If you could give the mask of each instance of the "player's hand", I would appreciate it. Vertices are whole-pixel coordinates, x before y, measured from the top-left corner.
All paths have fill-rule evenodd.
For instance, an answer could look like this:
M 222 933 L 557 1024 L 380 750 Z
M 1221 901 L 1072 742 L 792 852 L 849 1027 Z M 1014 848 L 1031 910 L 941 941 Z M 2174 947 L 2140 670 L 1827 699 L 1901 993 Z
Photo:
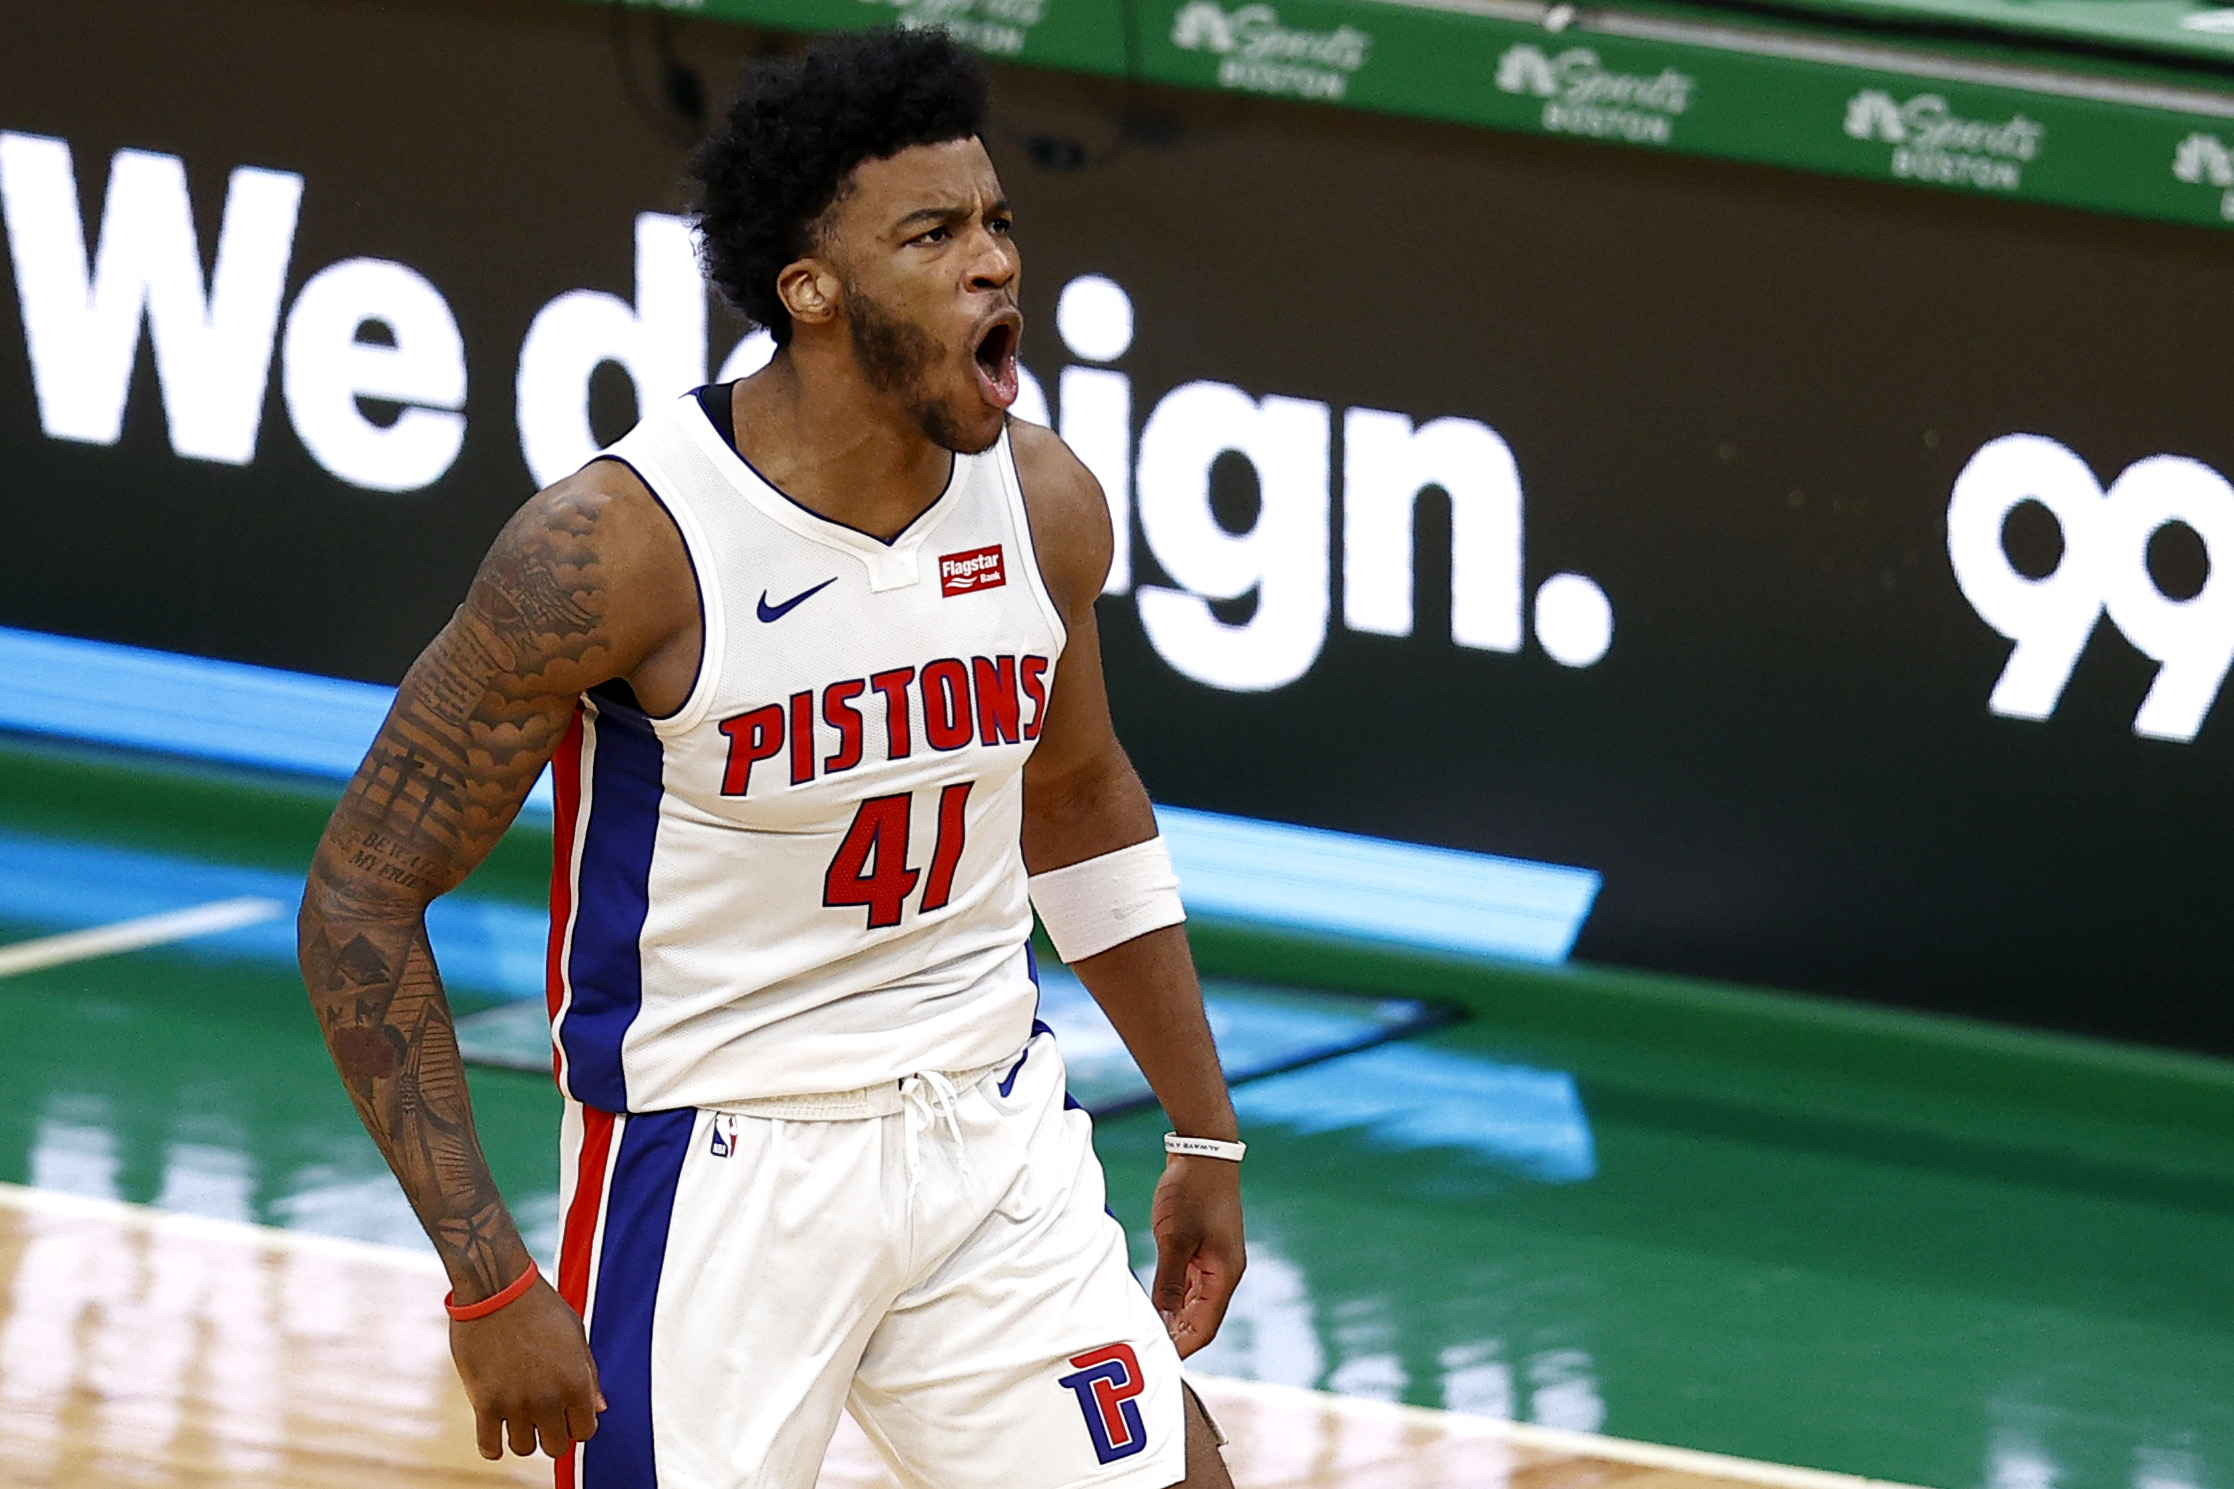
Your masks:
M 1246 1264 L 1238 1164 L 1220 1159 L 1172 1155 L 1158 1185 L 1152 1206 L 1152 1229 L 1159 1256 L 1152 1298 L 1182 1359 L 1214 1339 Z
M 453 1358 L 475 1413 L 478 1445 L 482 1458 L 501 1459 L 507 1437 L 512 1451 L 524 1458 L 540 1448 L 553 1459 L 563 1456 L 574 1443 L 590 1439 L 606 1403 L 599 1389 L 596 1366 L 579 1317 L 547 1282 L 539 1279 L 522 1297 L 484 1318 L 449 1325 Z

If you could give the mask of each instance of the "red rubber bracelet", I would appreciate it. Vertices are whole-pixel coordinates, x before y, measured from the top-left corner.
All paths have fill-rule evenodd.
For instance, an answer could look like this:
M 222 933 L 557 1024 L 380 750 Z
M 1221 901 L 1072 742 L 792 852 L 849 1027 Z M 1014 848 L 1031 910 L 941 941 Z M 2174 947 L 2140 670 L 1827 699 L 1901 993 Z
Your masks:
M 454 1291 L 445 1294 L 444 1307 L 453 1320 L 463 1322 L 474 1321 L 493 1314 L 523 1296 L 540 1277 L 539 1269 L 531 1258 L 529 1267 L 519 1278 L 499 1292 L 474 1304 L 458 1305 L 454 1303 Z

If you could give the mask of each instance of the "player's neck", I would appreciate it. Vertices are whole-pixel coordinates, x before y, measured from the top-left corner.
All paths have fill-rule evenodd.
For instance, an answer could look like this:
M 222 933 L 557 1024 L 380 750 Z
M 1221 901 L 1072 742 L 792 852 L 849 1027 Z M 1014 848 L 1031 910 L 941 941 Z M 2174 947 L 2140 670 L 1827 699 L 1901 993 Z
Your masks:
M 731 402 L 734 438 L 745 459 L 782 493 L 826 519 L 889 541 L 936 501 L 948 484 L 954 454 L 932 442 L 891 400 L 875 393 L 849 361 L 826 354 L 801 356 L 796 346 L 780 351 L 767 367 L 736 385 Z

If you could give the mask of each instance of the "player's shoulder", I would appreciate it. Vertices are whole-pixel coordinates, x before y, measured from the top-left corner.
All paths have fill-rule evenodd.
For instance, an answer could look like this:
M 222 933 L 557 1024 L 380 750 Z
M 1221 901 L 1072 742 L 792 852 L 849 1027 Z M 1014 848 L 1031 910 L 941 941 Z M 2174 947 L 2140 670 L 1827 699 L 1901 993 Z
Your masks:
M 1057 435 L 1040 425 L 1012 418 L 1009 424 L 1009 439 L 1041 569 L 1059 606 L 1067 613 L 1098 596 L 1107 577 L 1114 550 L 1107 502 L 1095 476 Z
M 614 459 L 598 459 L 534 494 L 516 511 L 497 541 L 500 549 L 530 550 L 593 541 L 605 561 L 619 564 L 657 549 L 662 530 L 672 535 L 673 524 L 643 478 L 631 466 Z
M 1106 509 L 1099 483 L 1082 461 L 1053 431 L 1036 423 L 1012 418 L 1008 426 L 1010 443 L 1028 502 L 1047 507 L 1050 515 L 1072 517 Z
M 694 619 L 693 606 L 680 603 L 686 597 L 696 600 L 689 557 L 681 536 L 662 505 L 635 470 L 615 460 L 598 459 L 529 497 L 504 525 L 483 562 L 479 583 L 513 595 L 562 590 L 573 597 L 572 605 L 619 633 L 657 637 Z

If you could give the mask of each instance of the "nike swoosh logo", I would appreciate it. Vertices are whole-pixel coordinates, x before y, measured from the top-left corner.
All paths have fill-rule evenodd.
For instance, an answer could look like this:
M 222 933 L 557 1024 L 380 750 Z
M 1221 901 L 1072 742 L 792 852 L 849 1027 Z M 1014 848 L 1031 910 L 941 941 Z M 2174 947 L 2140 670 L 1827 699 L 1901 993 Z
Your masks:
M 824 581 L 779 604 L 771 606 L 766 589 L 758 601 L 757 610 L 758 619 L 765 623 L 777 621 L 822 589 L 835 582 L 837 575 Z

